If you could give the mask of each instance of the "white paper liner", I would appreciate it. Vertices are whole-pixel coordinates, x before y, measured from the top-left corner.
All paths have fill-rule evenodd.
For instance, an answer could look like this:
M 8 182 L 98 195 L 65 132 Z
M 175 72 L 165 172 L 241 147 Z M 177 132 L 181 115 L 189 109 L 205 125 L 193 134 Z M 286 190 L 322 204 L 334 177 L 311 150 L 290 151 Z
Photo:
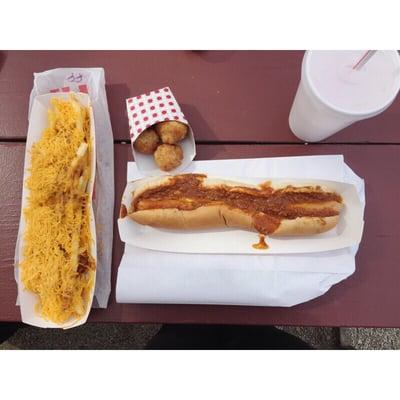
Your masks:
M 15 258 L 16 274 L 21 315 L 22 322 L 31 325 L 44 328 L 62 328 L 66 329 L 78 326 L 85 323 L 90 312 L 93 299 L 95 285 L 93 283 L 89 304 L 88 302 L 85 315 L 78 319 L 68 321 L 62 324 L 57 324 L 46 320 L 36 313 L 35 308 L 38 301 L 37 295 L 25 289 L 20 278 L 18 266 L 22 259 L 23 255 L 25 222 L 23 210 L 27 205 L 27 199 L 29 195 L 29 190 L 25 187 L 25 182 L 29 174 L 30 163 L 30 152 L 32 145 L 40 139 L 44 131 L 48 125 L 48 110 L 50 107 L 50 100 L 54 97 L 68 99 L 71 94 L 65 93 L 53 93 L 36 96 L 33 102 L 29 123 L 25 154 L 22 199 L 21 214 L 17 240 L 17 245 Z M 88 95 L 81 93 L 75 93 L 74 96 L 85 106 L 90 108 L 90 112 L 92 149 L 91 169 L 92 173 L 89 183 L 89 188 L 90 198 L 92 198 L 95 178 L 96 164 L 96 145 L 93 112 Z M 90 205 L 90 227 L 92 238 L 91 254 L 95 260 L 97 271 L 97 263 L 96 230 L 93 209 L 91 200 Z M 96 277 L 96 272 L 95 270 L 94 282 Z
M 359 246 L 354 246 L 333 251 L 305 254 L 292 254 L 263 256 L 240 254 L 229 255 L 223 254 L 191 254 L 162 252 L 127 245 L 119 267 L 116 291 L 116 298 L 119 303 L 211 304 L 290 307 L 311 300 L 324 294 L 334 285 L 342 281 L 354 273 L 356 267 L 355 256 Z M 364 209 L 365 205 L 365 191 L 364 182 L 344 161 L 342 155 L 307 156 L 195 161 L 190 166 L 188 171 L 196 173 L 201 171 L 211 175 L 222 175 L 228 170 L 232 176 L 255 177 L 262 171 L 264 176 L 304 179 L 312 178 L 345 182 L 355 186 Z M 129 162 L 127 172 L 128 181 L 143 177 L 135 162 Z

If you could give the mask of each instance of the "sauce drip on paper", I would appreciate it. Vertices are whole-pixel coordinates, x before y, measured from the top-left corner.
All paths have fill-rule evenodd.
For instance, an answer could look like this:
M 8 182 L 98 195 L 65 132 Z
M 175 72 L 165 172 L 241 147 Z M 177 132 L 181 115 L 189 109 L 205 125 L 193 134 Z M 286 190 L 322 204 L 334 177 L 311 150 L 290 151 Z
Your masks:
M 259 250 L 265 250 L 269 248 L 269 247 L 265 241 L 265 235 L 260 234 L 259 237 L 259 242 L 252 245 L 253 248 Z

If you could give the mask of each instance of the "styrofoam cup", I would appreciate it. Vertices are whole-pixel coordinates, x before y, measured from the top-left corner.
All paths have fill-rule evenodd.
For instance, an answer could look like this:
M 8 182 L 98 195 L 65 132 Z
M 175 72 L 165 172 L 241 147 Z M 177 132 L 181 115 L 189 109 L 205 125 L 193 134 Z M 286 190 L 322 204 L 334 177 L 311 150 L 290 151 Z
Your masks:
M 306 51 L 302 62 L 301 79 L 289 116 L 289 124 L 292 131 L 298 138 L 308 142 L 320 141 L 330 136 L 357 121 L 375 116 L 383 111 L 391 105 L 400 89 L 400 59 L 398 51 L 378 51 L 361 70 L 354 70 L 352 67 L 362 55 L 364 51 Z

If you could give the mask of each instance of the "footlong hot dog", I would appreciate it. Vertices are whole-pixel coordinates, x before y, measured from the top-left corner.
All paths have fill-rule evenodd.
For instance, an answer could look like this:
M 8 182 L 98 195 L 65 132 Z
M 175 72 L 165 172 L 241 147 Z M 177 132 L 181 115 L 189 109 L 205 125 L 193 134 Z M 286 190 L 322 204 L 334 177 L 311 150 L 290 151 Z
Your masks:
M 132 202 L 127 212 L 128 216 L 138 223 L 155 227 L 175 229 L 205 229 L 223 227 L 237 228 L 256 231 L 268 235 L 310 235 L 328 231 L 337 225 L 340 212 L 343 207 L 343 201 L 340 195 L 326 188 L 319 186 L 298 186 L 288 185 L 279 187 L 267 182 L 260 185 L 253 185 L 208 177 L 203 174 L 184 174 L 164 177 L 149 181 L 144 180 L 133 193 Z

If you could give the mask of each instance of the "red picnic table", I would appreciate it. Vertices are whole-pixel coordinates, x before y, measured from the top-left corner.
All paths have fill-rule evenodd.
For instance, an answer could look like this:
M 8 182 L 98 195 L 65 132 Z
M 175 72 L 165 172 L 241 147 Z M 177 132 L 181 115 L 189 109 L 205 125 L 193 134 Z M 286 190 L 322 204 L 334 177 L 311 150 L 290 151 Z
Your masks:
M 13 271 L 14 250 L 19 222 L 29 94 L 33 83 L 33 73 L 59 67 L 104 67 L 106 75 L 106 86 L 114 138 L 115 172 L 115 222 L 118 214 L 119 203 L 126 180 L 127 162 L 132 160 L 129 139 L 128 123 L 125 111 L 125 98 L 167 85 L 172 88 L 195 133 L 197 145 L 197 159 L 216 159 L 327 154 L 343 154 L 346 162 L 356 173 L 365 179 L 367 199 L 364 234 L 356 259 L 356 272 L 348 279 L 332 288 L 325 296 L 291 308 L 198 305 L 117 304 L 115 300 L 115 285 L 117 270 L 123 251 L 116 224 L 114 230 L 112 273 L 112 291 L 108 309 L 92 309 L 89 321 L 130 322 L 256 324 L 329 326 L 400 327 L 400 289 L 400 254 L 398 250 L 400 235 L 400 214 L 397 209 L 400 190 L 395 181 L 400 175 L 400 137 L 398 133 L 400 118 L 400 97 L 380 116 L 357 123 L 321 143 L 305 145 L 292 134 L 288 125 L 288 114 L 298 85 L 303 52 L 299 51 L 0 51 L 0 321 L 20 321 L 19 309 L 15 304 L 17 291 Z

